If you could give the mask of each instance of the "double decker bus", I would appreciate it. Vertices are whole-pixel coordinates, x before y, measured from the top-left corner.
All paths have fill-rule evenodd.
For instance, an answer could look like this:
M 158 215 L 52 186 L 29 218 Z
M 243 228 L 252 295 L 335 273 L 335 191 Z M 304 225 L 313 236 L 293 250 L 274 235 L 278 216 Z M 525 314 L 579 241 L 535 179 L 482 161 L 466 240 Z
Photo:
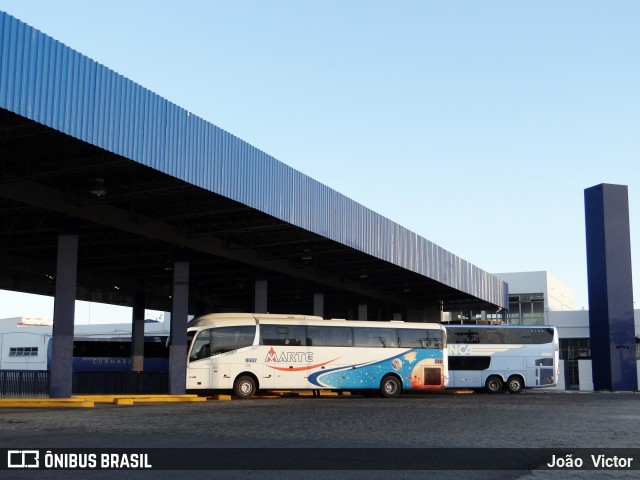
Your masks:
M 525 388 L 547 387 L 557 385 L 559 372 L 559 343 L 557 331 L 553 326 L 486 325 L 446 325 L 448 345 L 449 375 L 448 388 L 483 388 L 490 393 L 498 393 L 505 389 L 511 393 L 519 393 Z
M 446 387 L 447 371 L 446 333 L 440 324 L 419 323 L 329 320 L 314 316 L 238 313 L 206 315 L 192 320 L 187 325 L 188 340 L 187 390 L 232 390 L 237 398 L 251 398 L 258 389 L 365 390 L 379 391 L 383 397 L 396 397 L 404 390 L 438 390 Z

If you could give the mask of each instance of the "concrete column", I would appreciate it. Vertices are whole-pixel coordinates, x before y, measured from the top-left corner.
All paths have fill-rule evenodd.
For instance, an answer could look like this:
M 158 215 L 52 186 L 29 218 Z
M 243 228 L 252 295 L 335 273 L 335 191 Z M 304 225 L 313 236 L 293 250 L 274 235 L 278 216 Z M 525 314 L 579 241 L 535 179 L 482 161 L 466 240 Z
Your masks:
M 324 318 L 324 294 L 320 293 L 316 293 L 313 297 L 313 315 L 319 316 Z
M 256 280 L 255 283 L 254 309 L 254 313 L 268 313 L 268 294 L 267 296 L 268 288 L 268 282 L 265 280 Z
M 441 313 L 440 304 L 434 305 L 429 305 L 424 308 L 423 313 L 423 322 L 440 323 L 441 321 Z
M 169 364 L 169 394 L 184 394 L 186 391 L 186 368 L 187 342 L 186 326 L 188 318 L 189 276 L 189 262 L 185 260 L 177 260 L 173 266 L 173 288 L 171 322 L 171 340 Z
M 407 309 L 407 321 L 410 322 L 424 322 L 423 311 L 423 310 L 419 308 L 409 307 Z
M 368 320 L 368 306 L 365 304 L 362 304 L 358 305 L 358 320 L 362 320 L 364 321 Z
M 601 184 L 585 190 L 585 208 L 590 338 L 591 344 L 593 384 L 595 390 L 634 391 L 638 388 L 633 301 L 628 194 L 627 186 L 621 185 Z
M 137 293 L 134 298 L 134 302 L 132 312 L 132 347 L 131 351 L 132 357 L 132 364 L 131 371 L 136 372 L 142 372 L 144 369 L 144 333 L 145 326 L 144 322 L 145 318 L 145 293 Z
M 54 316 L 52 343 L 52 358 L 50 370 L 50 386 L 49 393 L 51 398 L 71 398 L 72 394 L 73 369 L 72 365 L 74 333 L 74 324 L 77 270 L 78 241 L 77 226 L 75 221 L 69 221 L 61 225 L 58 240 L 57 263 L 55 282 Z

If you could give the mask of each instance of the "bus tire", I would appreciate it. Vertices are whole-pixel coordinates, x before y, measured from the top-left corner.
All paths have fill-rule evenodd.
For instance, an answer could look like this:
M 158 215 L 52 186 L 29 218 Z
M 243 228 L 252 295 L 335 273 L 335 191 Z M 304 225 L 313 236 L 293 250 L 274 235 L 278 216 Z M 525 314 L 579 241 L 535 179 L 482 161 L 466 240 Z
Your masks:
M 524 383 L 522 377 L 515 375 L 514 375 L 507 380 L 507 390 L 511 393 L 519 393 L 523 390 L 524 386 Z
M 399 396 L 401 392 L 402 388 L 401 382 L 396 376 L 392 375 L 386 375 L 382 380 L 380 386 L 380 391 L 382 396 L 386 398 L 394 398 Z
M 501 392 L 504 386 L 502 379 L 498 376 L 490 376 L 486 381 L 485 386 L 485 390 L 489 393 L 495 394 Z
M 234 395 L 239 399 L 249 399 L 253 397 L 256 391 L 256 383 L 253 377 L 246 375 L 242 375 L 237 378 L 234 383 L 233 390 Z

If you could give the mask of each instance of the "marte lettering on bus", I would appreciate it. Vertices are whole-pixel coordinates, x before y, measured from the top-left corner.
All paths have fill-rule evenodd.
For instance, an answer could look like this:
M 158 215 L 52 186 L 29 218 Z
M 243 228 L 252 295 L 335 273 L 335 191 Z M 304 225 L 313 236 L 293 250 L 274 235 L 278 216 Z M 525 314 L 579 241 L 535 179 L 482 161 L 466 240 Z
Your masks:
M 309 362 L 313 362 L 313 352 L 296 352 L 288 351 L 277 353 L 272 349 L 266 354 L 265 362 L 287 362 L 294 363 Z

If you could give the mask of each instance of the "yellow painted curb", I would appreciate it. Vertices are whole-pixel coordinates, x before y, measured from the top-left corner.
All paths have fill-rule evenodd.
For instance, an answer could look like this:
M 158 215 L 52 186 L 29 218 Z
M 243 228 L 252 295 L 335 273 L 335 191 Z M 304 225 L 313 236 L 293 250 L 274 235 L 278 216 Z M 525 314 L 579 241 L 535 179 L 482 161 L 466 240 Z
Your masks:
M 133 395 L 119 394 L 117 395 L 78 395 L 77 398 L 85 399 L 85 400 L 97 403 L 112 403 L 118 405 L 132 405 L 135 403 L 163 403 L 196 402 L 206 402 L 207 399 L 194 394 L 174 395 L 166 394 L 147 394 Z
M 212 400 L 229 401 L 231 400 L 231 395 L 221 394 L 215 394 L 217 395 L 213 395 L 210 397 Z
M 319 392 L 320 396 L 330 396 L 349 395 L 352 393 L 348 392 L 338 392 L 325 389 L 319 389 L 315 390 L 295 390 L 297 391 L 279 390 L 269 392 L 273 395 L 277 395 L 283 397 L 318 396 L 315 392 Z M 265 398 L 265 396 L 260 396 L 260 398 Z
M 0 407 L 16 407 L 20 408 L 39 407 L 60 407 L 83 408 L 89 408 L 94 407 L 94 402 L 85 400 L 80 398 L 61 399 L 55 398 L 17 398 L 15 399 L 0 399 Z
M 134 399 L 141 398 L 199 398 L 200 397 L 196 394 L 79 394 L 74 396 L 74 398 L 82 398 L 92 400 L 112 399 L 125 398 L 132 398 Z
M 282 397 L 298 397 L 302 395 L 304 395 L 307 393 L 295 392 L 286 392 L 281 394 Z
M 134 403 L 190 403 L 207 402 L 207 397 L 183 398 L 169 398 L 171 397 L 163 398 L 150 397 L 146 398 L 133 398 Z
M 193 394 L 172 395 L 170 394 L 143 394 L 137 395 L 118 394 L 114 395 L 80 395 L 76 397 L 97 403 L 111 403 L 119 405 L 131 405 L 137 403 L 173 403 L 206 402 L 206 398 Z

